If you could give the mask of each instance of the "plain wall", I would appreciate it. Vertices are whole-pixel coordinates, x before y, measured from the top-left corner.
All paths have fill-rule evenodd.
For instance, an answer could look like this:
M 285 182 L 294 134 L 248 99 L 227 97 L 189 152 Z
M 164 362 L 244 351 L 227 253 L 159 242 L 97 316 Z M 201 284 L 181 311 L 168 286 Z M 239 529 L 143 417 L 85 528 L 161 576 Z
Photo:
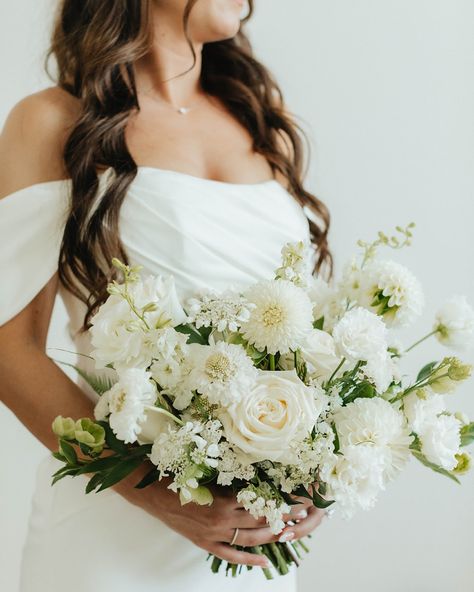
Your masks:
M 283 89 L 287 103 L 311 136 L 312 150 L 307 186 L 327 204 L 332 214 L 331 245 L 338 271 L 359 238 L 372 239 L 380 228 L 389 232 L 396 224 L 417 223 L 413 247 L 393 255 L 410 267 L 424 284 L 427 302 L 425 317 L 402 336 L 407 344 L 430 329 L 434 310 L 451 292 L 465 293 L 474 303 L 473 242 L 474 198 L 474 85 L 472 73 L 474 58 L 474 3 L 470 0 L 297 0 L 257 0 L 256 14 L 250 29 L 257 55 L 271 68 Z M 465 477 L 461 487 L 414 462 L 385 493 L 375 509 L 346 522 L 334 517 L 316 531 L 312 540 L 312 553 L 300 570 L 300 592 L 321 590 L 361 592 L 468 592 L 474 589 L 472 534 L 474 527 L 474 473 Z M 35 467 L 45 450 L 5 407 L 0 405 L 0 449 L 3 453 L 0 492 L 0 590 L 16 591 L 21 547 L 26 528 Z M 56 3 L 50 0 L 0 1 L 1 122 L 18 99 L 50 84 L 40 69 L 51 13 Z M 417 349 L 406 369 L 412 370 L 447 353 L 431 341 Z M 50 347 L 69 347 L 64 330 L 64 310 L 58 305 L 49 338 Z M 450 399 L 452 409 L 461 408 L 474 418 L 473 380 Z

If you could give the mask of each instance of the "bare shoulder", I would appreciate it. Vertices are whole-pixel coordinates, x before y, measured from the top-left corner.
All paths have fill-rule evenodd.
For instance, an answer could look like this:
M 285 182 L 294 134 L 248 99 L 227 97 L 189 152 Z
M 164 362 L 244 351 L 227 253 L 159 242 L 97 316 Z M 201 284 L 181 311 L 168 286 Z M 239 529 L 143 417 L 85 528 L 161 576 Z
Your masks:
M 65 143 L 80 112 L 80 101 L 59 87 L 50 87 L 27 96 L 14 105 L 7 117 L 0 135 L 0 160 L 2 164 L 0 171 L 0 198 L 22 188 L 38 183 L 60 179 L 66 177 L 62 156 Z

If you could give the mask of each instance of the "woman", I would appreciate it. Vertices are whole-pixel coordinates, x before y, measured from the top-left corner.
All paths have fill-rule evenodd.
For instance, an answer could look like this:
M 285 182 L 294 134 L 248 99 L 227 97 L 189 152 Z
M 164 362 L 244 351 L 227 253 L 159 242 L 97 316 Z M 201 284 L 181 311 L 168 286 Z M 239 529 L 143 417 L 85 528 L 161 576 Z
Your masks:
M 323 204 L 302 188 L 302 151 L 298 130 L 284 112 L 279 89 L 265 68 L 255 60 L 241 26 L 242 0 L 62 0 L 59 10 L 50 53 L 58 64 L 57 85 L 23 99 L 11 111 L 1 137 L 0 207 L 3 279 L 0 316 L 1 398 L 48 449 L 57 448 L 50 421 L 59 413 L 75 417 L 92 415 L 94 395 L 71 381 L 45 354 L 45 342 L 55 295 L 59 289 L 70 317 L 70 332 L 80 353 L 91 351 L 87 328 L 91 317 L 106 295 L 106 286 L 114 274 L 108 263 L 114 255 L 144 267 L 150 273 L 173 273 L 182 298 L 200 287 L 242 286 L 269 275 L 278 263 L 280 248 L 285 241 L 310 238 L 317 249 L 317 270 L 330 261 L 327 240 L 329 217 Z M 64 480 L 50 488 L 50 478 L 56 463 L 49 453 L 39 468 L 21 574 L 21 592 L 104 590 L 133 592 L 229 589 L 288 591 L 294 586 L 294 575 L 267 583 L 257 568 L 233 580 L 211 574 L 203 549 L 228 561 L 254 566 L 264 566 L 266 560 L 229 545 L 239 528 L 236 544 L 243 547 L 278 540 L 263 522 L 248 515 L 229 492 L 217 489 L 213 506 L 180 505 L 177 496 L 166 488 L 166 480 L 140 491 L 133 488 L 139 473 L 100 495 L 85 496 L 83 478 Z M 287 541 L 308 535 L 321 522 L 322 513 L 313 507 L 297 505 L 282 535 Z M 313 216 L 308 220 L 301 206 L 306 206 Z

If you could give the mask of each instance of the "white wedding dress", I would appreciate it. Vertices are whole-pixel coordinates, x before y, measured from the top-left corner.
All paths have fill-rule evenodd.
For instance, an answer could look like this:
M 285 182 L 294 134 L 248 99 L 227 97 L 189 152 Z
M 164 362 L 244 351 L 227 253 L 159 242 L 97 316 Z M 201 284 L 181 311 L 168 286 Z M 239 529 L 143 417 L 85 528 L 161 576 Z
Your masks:
M 84 494 L 86 477 L 66 478 L 51 488 L 51 474 L 61 465 L 48 453 L 38 468 L 27 535 L 23 549 L 20 592 L 106 592 L 222 592 L 242 590 L 249 592 L 293 592 L 296 585 L 295 572 L 268 582 L 258 568 L 244 572 L 237 578 L 225 577 L 224 572 L 212 574 L 204 551 L 110 489 L 100 493 Z M 140 166 L 122 207 L 120 218 L 120 235 L 131 262 L 143 266 L 145 273 L 174 274 L 179 295 L 184 299 L 200 288 L 243 287 L 256 280 L 270 277 L 279 263 L 281 246 L 286 242 L 309 238 L 308 223 L 302 209 L 288 192 L 275 180 L 252 184 L 234 184 L 204 179 L 179 172 Z M 56 272 L 60 242 L 67 213 L 70 179 L 36 184 L 11 194 L 0 201 L 0 235 L 3 239 L 0 254 L 2 281 L 0 293 L 0 324 L 5 323 L 23 309 Z M 79 333 L 85 306 L 62 288 L 60 293 L 69 315 L 69 330 L 78 352 L 86 354 L 91 350 L 88 335 Z M 99 176 L 102 187 L 110 169 Z M 87 358 L 80 356 L 77 363 L 83 366 Z M 87 390 L 87 395 L 95 400 L 97 395 Z

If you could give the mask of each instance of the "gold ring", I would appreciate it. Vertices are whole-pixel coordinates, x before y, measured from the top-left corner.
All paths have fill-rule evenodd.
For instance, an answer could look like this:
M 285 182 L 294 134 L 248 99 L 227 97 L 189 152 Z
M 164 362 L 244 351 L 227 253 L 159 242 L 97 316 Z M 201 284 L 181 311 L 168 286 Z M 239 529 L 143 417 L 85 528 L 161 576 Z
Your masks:
M 235 543 L 239 533 L 239 528 L 235 528 L 234 533 L 234 534 L 230 543 L 230 546 L 233 546 Z

